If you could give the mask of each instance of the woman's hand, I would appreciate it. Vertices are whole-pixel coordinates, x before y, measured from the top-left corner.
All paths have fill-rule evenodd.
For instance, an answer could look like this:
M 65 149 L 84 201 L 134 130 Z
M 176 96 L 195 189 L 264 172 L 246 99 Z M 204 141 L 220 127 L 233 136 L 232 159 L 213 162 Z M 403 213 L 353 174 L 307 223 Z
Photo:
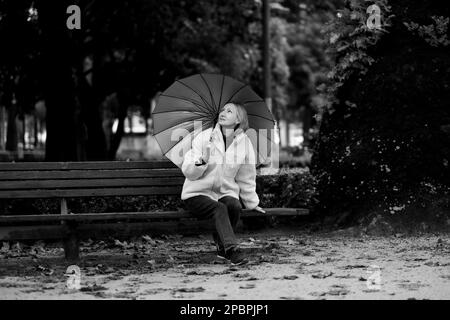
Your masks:
M 258 206 L 253 209 L 254 210 L 262 213 L 266 213 L 267 212 L 260 207 Z
M 210 155 L 210 152 L 211 146 L 208 142 L 208 145 L 206 147 L 205 154 L 203 154 L 201 158 L 196 161 L 195 164 L 196 166 L 200 166 L 208 163 Z
M 206 146 L 205 156 L 204 154 L 202 157 L 202 159 L 207 163 L 209 161 L 211 148 L 211 143 L 208 143 Z

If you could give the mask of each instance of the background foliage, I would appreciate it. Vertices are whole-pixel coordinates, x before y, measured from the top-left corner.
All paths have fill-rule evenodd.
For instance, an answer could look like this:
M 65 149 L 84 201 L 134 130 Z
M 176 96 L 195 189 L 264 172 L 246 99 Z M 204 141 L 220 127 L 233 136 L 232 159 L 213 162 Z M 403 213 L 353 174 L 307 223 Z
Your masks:
M 450 52 L 443 35 L 446 18 L 435 20 L 434 15 L 449 17 L 449 9 L 437 3 L 398 1 L 374 1 L 387 11 L 382 13 L 382 20 L 387 18 L 389 22 L 384 31 L 372 33 L 364 27 L 358 17 L 364 13 L 364 8 L 356 5 L 357 1 L 347 1 L 341 18 L 337 17 L 330 27 L 334 34 L 330 39 L 337 53 L 335 67 L 330 79 L 333 83 L 334 99 L 329 109 L 324 107 L 317 147 L 317 152 L 313 157 L 313 172 L 318 180 L 318 210 L 323 216 L 346 212 L 358 213 L 376 210 L 391 214 L 402 214 L 414 207 L 422 208 L 424 215 L 433 215 L 434 204 L 440 202 L 444 211 L 448 212 L 448 193 L 450 174 L 448 163 L 450 158 L 450 137 L 448 128 L 450 123 Z M 415 31 L 419 30 L 437 31 L 441 36 L 427 36 L 431 39 L 439 39 L 440 45 L 436 46 Z M 411 20 L 419 24 L 418 28 L 407 27 Z M 424 27 L 437 22 L 442 21 L 437 28 Z M 447 27 L 444 34 L 450 34 Z

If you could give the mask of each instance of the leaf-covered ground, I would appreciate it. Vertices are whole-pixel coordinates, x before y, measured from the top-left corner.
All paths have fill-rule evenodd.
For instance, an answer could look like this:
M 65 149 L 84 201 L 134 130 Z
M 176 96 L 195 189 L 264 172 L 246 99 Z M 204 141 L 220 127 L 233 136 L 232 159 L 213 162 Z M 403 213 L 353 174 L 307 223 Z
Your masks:
M 241 246 L 251 259 L 248 265 L 235 267 L 217 258 L 209 235 L 189 237 L 177 236 L 143 237 L 131 242 L 115 240 L 83 242 L 81 252 L 82 258 L 78 265 L 81 270 L 81 289 L 69 289 L 66 284 L 67 279 L 66 270 L 69 264 L 63 260 L 63 253 L 59 243 L 45 245 L 41 241 L 31 245 L 4 243 L 0 251 L 0 299 L 7 299 L 450 299 L 450 236 L 446 234 L 428 234 L 409 236 L 401 234 L 385 237 L 366 236 L 352 229 L 324 233 L 284 229 L 240 233 Z

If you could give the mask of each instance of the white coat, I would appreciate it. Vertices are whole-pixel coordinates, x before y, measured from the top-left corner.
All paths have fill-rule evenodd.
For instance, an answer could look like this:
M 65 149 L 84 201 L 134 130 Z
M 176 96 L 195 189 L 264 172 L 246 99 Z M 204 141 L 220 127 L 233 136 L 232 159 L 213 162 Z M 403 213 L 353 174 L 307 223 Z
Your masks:
M 214 128 L 210 128 L 199 133 L 192 141 L 192 148 L 185 154 L 182 166 L 182 171 L 186 178 L 183 187 L 181 198 L 183 200 L 196 196 L 201 195 L 207 196 L 216 201 L 221 198 L 226 196 L 230 196 L 242 201 L 245 207 L 249 209 L 253 209 L 258 206 L 259 200 L 256 190 L 256 158 L 253 146 L 249 138 L 241 129 L 237 129 L 234 134 L 233 141 L 225 152 L 225 147 L 219 123 Z M 209 160 L 206 164 L 198 166 L 196 163 L 200 163 L 203 154 L 206 154 L 206 149 L 209 142 L 210 144 L 210 156 Z

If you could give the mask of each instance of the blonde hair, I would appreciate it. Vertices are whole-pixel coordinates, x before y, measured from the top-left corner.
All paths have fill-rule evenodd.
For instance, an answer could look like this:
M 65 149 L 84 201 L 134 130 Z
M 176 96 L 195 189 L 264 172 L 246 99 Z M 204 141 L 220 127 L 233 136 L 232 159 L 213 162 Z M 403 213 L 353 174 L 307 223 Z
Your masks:
M 247 112 L 243 105 L 242 105 L 238 103 L 231 103 L 235 106 L 238 120 L 239 120 L 239 128 L 241 128 L 244 132 L 248 130 L 249 128 L 249 124 Z

